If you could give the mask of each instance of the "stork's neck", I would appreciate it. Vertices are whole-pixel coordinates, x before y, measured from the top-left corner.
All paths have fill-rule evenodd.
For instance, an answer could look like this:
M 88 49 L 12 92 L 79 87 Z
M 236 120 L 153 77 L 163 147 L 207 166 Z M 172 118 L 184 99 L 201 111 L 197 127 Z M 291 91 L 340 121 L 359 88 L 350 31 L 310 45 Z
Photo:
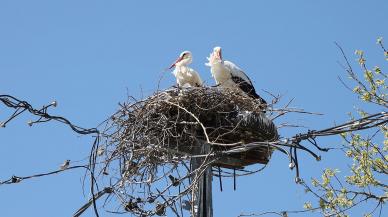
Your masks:
M 187 72 L 189 70 L 189 66 L 188 68 L 187 64 L 183 64 L 181 65 L 177 65 L 176 68 L 177 71 L 183 73 Z
M 227 83 L 226 82 L 230 80 L 231 76 L 230 72 L 229 72 L 221 60 L 216 62 L 212 62 L 214 63 L 210 65 L 211 69 L 211 73 L 215 80 L 217 85 L 218 84 L 227 85 Z
M 189 67 L 187 66 L 188 64 L 188 63 L 181 61 L 183 62 L 180 62 L 176 63 L 176 67 L 178 68 L 185 67 Z
M 220 69 L 224 68 L 224 65 L 222 59 L 221 61 L 215 61 L 209 64 L 209 66 L 213 69 L 217 69 L 215 70 Z
M 223 60 L 211 58 L 207 58 L 209 59 L 209 62 L 205 64 L 208 66 L 212 68 L 215 67 L 219 67 L 223 66 L 223 62 L 224 64 Z
M 176 66 L 173 72 L 172 73 L 176 76 L 178 74 L 180 74 L 185 73 L 189 71 L 189 67 L 185 64 L 183 65 L 176 65 Z

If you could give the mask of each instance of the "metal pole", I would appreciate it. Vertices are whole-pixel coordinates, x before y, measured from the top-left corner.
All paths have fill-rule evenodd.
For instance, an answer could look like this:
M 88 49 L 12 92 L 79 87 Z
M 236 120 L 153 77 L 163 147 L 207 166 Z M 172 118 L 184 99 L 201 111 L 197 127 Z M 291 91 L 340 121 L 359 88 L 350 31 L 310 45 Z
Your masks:
M 212 167 L 208 166 L 204 172 L 198 183 L 198 192 L 194 195 L 196 195 L 195 201 L 194 202 L 198 209 L 196 213 L 195 217 L 213 217 L 212 196 Z M 193 171 L 198 168 L 200 167 L 204 160 L 204 158 L 194 158 L 191 162 Z M 210 152 L 210 145 L 209 145 L 205 143 L 201 146 L 201 154 L 206 154 Z

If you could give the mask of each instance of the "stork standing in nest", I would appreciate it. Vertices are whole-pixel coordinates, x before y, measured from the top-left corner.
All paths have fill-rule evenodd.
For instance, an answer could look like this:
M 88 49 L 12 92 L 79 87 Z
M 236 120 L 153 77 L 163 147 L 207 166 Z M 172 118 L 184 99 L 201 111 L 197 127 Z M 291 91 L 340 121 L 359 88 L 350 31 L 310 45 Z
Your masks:
M 211 73 L 217 85 L 222 87 L 229 88 L 238 88 L 247 94 L 248 96 L 258 100 L 262 106 L 261 106 L 264 110 L 267 106 L 266 101 L 257 94 L 253 85 L 251 81 L 247 75 L 238 66 L 231 62 L 226 60 L 222 59 L 221 47 L 215 47 L 209 57 L 207 58 L 209 62 L 205 64 L 211 68 Z
M 190 51 L 183 51 L 179 56 L 175 62 L 168 68 L 171 69 L 175 67 L 174 71 L 172 73 L 176 78 L 177 83 L 178 87 L 198 87 L 202 86 L 202 81 L 199 75 L 196 71 L 189 67 L 187 66 L 192 63 L 192 55 Z

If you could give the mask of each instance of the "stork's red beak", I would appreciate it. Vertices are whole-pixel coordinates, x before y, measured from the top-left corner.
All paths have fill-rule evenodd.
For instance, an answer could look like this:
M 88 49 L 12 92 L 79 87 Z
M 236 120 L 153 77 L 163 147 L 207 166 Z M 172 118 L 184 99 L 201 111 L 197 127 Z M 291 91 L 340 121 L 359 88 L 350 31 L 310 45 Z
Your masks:
M 221 61 L 222 59 L 222 54 L 220 49 L 217 53 L 218 56 Z
M 171 69 L 176 66 L 176 64 L 182 60 L 184 58 L 180 57 L 168 68 Z

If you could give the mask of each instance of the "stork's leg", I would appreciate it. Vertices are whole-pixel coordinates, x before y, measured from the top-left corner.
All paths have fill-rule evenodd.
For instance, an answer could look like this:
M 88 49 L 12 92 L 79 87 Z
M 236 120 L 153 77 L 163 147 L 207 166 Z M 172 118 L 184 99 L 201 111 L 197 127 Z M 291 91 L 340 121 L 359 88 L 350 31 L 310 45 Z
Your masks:
M 178 92 L 181 92 L 182 88 L 181 85 L 177 84 L 175 85 L 172 86 L 172 87 L 177 89 Z

